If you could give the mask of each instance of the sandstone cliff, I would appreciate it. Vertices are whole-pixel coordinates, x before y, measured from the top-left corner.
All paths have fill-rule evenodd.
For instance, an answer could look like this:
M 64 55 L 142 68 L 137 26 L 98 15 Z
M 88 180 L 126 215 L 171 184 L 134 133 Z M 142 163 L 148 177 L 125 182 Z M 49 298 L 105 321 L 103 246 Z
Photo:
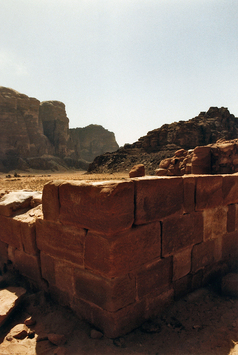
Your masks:
M 118 148 L 114 134 L 108 131 L 101 126 L 97 126 L 91 125 L 85 128 L 69 129 L 69 120 L 66 113 L 65 106 L 62 102 L 56 101 L 46 101 L 41 103 L 36 99 L 20 93 L 12 89 L 4 87 L 0 87 L 0 170 L 5 172 L 16 169 L 25 170 L 31 169 L 54 170 L 68 169 L 69 166 L 79 168 L 86 170 L 90 161 L 92 161 L 96 156 L 108 151 L 113 151 Z
M 197 116 L 187 121 L 181 121 L 170 124 L 166 124 L 159 128 L 152 131 L 148 132 L 146 136 L 141 137 L 138 141 L 132 144 L 127 144 L 122 148 L 113 153 L 106 153 L 100 156 L 96 157 L 94 161 L 90 164 L 88 172 L 101 172 L 130 170 L 133 165 L 141 163 L 145 165 L 147 174 L 154 174 L 155 169 L 159 167 L 160 160 L 173 156 L 176 151 L 180 149 L 192 149 L 198 146 L 204 146 L 215 142 L 220 139 L 230 140 L 238 137 L 238 118 L 231 114 L 228 109 L 223 107 L 219 108 L 215 107 L 211 107 L 207 112 L 202 112 Z
M 73 152 L 72 156 L 76 158 L 76 159 L 80 158 L 90 162 L 97 156 L 102 154 L 105 152 L 111 152 L 116 151 L 119 147 L 115 139 L 115 136 L 113 132 L 110 132 L 99 125 L 94 125 L 92 124 L 83 128 L 75 128 L 69 130 L 70 140 L 69 138 L 68 146 Z

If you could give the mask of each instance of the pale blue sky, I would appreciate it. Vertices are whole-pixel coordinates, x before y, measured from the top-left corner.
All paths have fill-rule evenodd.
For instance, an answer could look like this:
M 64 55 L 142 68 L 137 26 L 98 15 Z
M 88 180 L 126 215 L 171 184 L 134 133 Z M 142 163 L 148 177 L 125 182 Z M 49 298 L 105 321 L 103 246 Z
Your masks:
M 0 85 L 9 87 L 42 101 L 49 100 L 64 101 L 71 127 L 83 127 L 92 123 L 102 125 L 107 129 L 114 132 L 119 145 L 135 142 L 141 136 L 165 123 L 189 119 L 212 106 L 225 106 L 238 117 L 238 0 L 0 0 Z

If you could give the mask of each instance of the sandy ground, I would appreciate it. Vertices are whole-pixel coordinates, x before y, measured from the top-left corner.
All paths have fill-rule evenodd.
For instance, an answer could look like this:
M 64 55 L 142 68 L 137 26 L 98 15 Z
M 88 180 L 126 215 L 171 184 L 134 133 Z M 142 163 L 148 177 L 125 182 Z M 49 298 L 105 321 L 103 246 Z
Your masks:
M 28 295 L 26 301 L 8 321 L 0 331 L 0 355 L 46 354 L 95 355 L 117 355 L 121 354 L 130 355 L 134 354 L 148 355 L 238 355 L 238 300 L 224 297 L 210 288 L 198 290 L 173 304 L 164 314 L 121 338 L 113 340 L 103 336 L 101 339 L 92 339 L 90 335 L 92 328 L 87 324 L 75 317 L 71 311 L 55 304 L 41 292 Z M 18 172 L 18 176 L 6 177 L 5 173 L 0 175 L 0 189 L 9 190 L 29 189 L 41 191 L 46 182 L 54 180 L 110 180 L 127 178 L 129 174 L 88 175 L 83 172 L 61 173 L 55 174 L 43 172 L 27 174 Z M 21 340 L 7 340 L 7 335 L 16 324 L 22 323 L 30 315 L 36 319 L 36 324 L 30 327 L 35 333 L 34 337 Z M 60 348 L 50 342 L 47 338 L 48 333 L 65 334 L 67 341 Z
M 129 177 L 128 173 L 102 174 L 88 174 L 84 171 L 75 171 L 63 173 L 55 173 L 42 171 L 37 173 L 33 172 L 28 174 L 24 172 L 17 172 L 17 176 L 14 176 L 15 172 L 6 174 L 0 173 L 0 190 L 14 190 L 27 189 L 37 191 L 42 191 L 44 184 L 50 181 L 55 180 L 75 180 L 73 181 L 82 180 L 98 181 L 109 180 L 118 180 L 124 179 Z

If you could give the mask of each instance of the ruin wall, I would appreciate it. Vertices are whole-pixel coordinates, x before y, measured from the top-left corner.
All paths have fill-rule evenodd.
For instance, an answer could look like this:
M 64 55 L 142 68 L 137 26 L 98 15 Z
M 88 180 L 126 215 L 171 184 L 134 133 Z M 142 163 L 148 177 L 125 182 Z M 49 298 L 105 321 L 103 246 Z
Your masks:
M 214 280 L 218 281 L 226 273 L 237 268 L 238 252 L 238 175 L 186 175 L 179 177 L 144 177 L 118 181 L 96 182 L 55 181 L 44 185 L 42 201 L 42 215 L 40 206 L 18 214 L 10 209 L 0 208 L 0 262 L 2 270 L 10 264 L 29 280 L 50 293 L 51 297 L 61 304 L 70 307 L 77 315 L 103 331 L 106 336 L 113 338 L 120 336 L 139 326 L 146 320 L 159 314 L 176 299 Z

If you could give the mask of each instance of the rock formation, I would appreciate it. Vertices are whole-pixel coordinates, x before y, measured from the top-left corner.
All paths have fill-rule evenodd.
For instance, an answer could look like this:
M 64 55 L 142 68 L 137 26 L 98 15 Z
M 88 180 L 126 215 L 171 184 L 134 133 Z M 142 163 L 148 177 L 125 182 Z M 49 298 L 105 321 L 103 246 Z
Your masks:
M 186 174 L 230 174 L 238 172 L 238 139 L 228 140 L 230 141 L 218 140 L 216 143 L 205 146 L 199 146 L 192 150 L 187 151 L 183 149 L 178 150 L 173 157 L 164 159 L 160 162 L 159 167 L 156 171 L 156 175 L 161 176 L 180 176 Z
M 116 151 L 119 147 L 115 139 L 115 136 L 113 132 L 110 132 L 102 127 L 103 126 L 97 125 L 92 124 L 88 126 L 83 128 L 74 128 L 69 130 L 69 134 L 70 136 L 68 144 L 69 149 L 73 152 L 72 156 L 77 159 L 81 158 L 88 162 L 92 162 L 95 157 L 104 153 L 105 152 L 111 152 Z
M 160 161 L 166 158 L 172 157 L 176 151 L 183 149 L 187 150 L 192 149 L 198 146 L 204 146 L 215 142 L 220 139 L 230 140 L 238 137 L 238 119 L 230 113 L 228 109 L 223 107 L 219 108 L 215 107 L 211 107 L 207 112 L 202 112 L 197 116 L 187 121 L 181 121 L 170 124 L 166 124 L 159 128 L 152 131 L 148 132 L 146 136 L 141 137 L 138 141 L 132 144 L 128 144 L 113 153 L 106 153 L 100 156 L 96 157 L 89 167 L 88 172 L 94 172 L 123 171 L 128 170 L 128 173 L 134 164 L 144 164 L 146 169 L 146 174 L 154 174 L 155 169 L 158 168 Z
M 107 151 L 111 152 L 118 148 L 114 134 L 108 131 L 101 126 L 90 125 L 89 127 L 73 129 L 69 129 L 69 120 L 66 113 L 64 103 L 57 101 L 46 101 L 41 103 L 36 99 L 20 93 L 12 89 L 4 87 L 0 87 L 0 170 L 5 172 L 16 169 L 25 170 L 31 169 L 53 170 L 66 169 L 70 166 L 71 167 L 81 168 L 86 170 L 88 166 L 88 162 L 92 161 L 95 157 Z

